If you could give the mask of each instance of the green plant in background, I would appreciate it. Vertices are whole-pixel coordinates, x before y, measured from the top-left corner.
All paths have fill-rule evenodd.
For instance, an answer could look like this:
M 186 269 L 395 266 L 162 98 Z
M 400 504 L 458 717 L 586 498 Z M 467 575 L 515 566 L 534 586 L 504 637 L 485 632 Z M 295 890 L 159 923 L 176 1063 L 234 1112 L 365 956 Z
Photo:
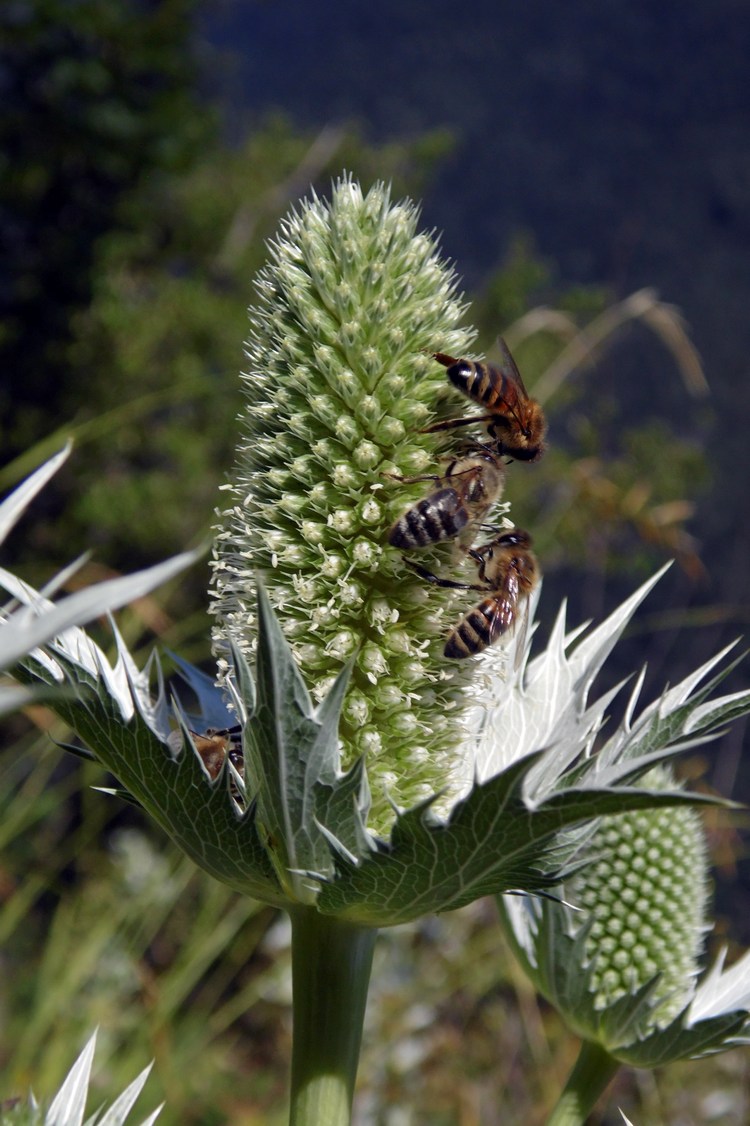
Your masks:
M 444 373 L 428 357 L 433 349 L 464 353 L 471 336 L 459 326 L 464 306 L 431 238 L 418 232 L 414 206 L 392 203 L 381 185 L 364 193 L 347 177 L 336 185 L 330 204 L 308 200 L 285 220 L 260 279 L 245 385 L 248 397 L 236 465 L 216 542 L 214 608 L 223 689 L 181 663 L 199 706 L 193 713 L 148 683 L 159 659 L 140 672 L 120 638 L 115 666 L 80 630 L 57 639 L 25 663 L 24 678 L 74 691 L 55 705 L 95 755 L 193 860 L 230 887 L 285 909 L 292 919 L 295 1011 L 291 1122 L 348 1122 L 376 929 L 460 906 L 490 892 L 537 892 L 556 886 L 589 836 L 581 823 L 617 810 L 680 806 L 700 800 L 677 789 L 634 785 L 654 764 L 707 739 L 729 719 L 750 709 L 749 693 L 706 701 L 705 668 L 634 718 L 631 712 L 596 755 L 592 750 L 613 692 L 590 702 L 591 682 L 653 582 L 646 584 L 593 632 L 567 631 L 561 613 L 547 648 L 531 661 L 523 635 L 473 661 L 450 664 L 441 654 L 446 629 L 460 613 L 461 596 L 423 581 L 385 541 L 390 522 L 426 489 L 394 480 L 433 471 L 442 446 L 421 428 L 445 391 Z M 205 763 L 202 732 L 218 729 L 224 764 Z M 6 575 L 5 585 L 16 598 L 37 603 L 30 590 Z M 436 550 L 437 567 L 451 567 L 449 553 Z
M 48 412 L 35 437 L 45 433 L 47 455 L 71 435 L 79 453 L 60 486 L 64 504 L 64 532 L 53 538 L 43 526 L 34 528 L 27 556 L 54 556 L 64 542 L 74 554 L 96 544 L 113 566 L 140 567 L 163 557 L 170 545 L 194 542 L 207 534 L 218 486 L 231 459 L 234 423 L 240 404 L 236 378 L 246 318 L 248 279 L 257 272 L 265 256 L 265 244 L 288 201 L 343 161 L 367 175 L 371 166 L 414 189 L 446 144 L 437 133 L 406 149 L 402 146 L 369 147 L 352 129 L 330 128 L 317 135 L 299 133 L 281 118 L 271 118 L 240 146 L 231 149 L 216 138 L 200 146 L 187 169 L 139 179 L 120 200 L 113 226 L 97 240 L 92 258 L 90 299 L 72 313 L 66 343 L 56 348 L 65 373 L 40 397 Z M 0 481 L 6 488 L 35 465 L 33 451 L 24 451 L 0 472 Z M 8 428 L 23 434 L 30 429 L 21 397 L 5 410 Z M 201 605 L 204 581 L 196 579 L 191 604 Z M 181 502 L 186 494 L 193 498 L 190 507 Z
M 15 456 L 31 448 L 58 423 L 64 409 L 64 388 L 70 385 L 71 371 L 66 351 L 72 337 L 71 317 L 88 306 L 95 283 L 97 242 L 106 233 L 127 223 L 126 201 L 143 180 L 158 181 L 183 174 L 215 128 L 213 116 L 195 87 L 198 70 L 192 22 L 195 0 L 181 0 L 137 10 L 125 0 L 113 0 L 104 7 L 95 0 L 81 0 L 72 7 L 61 0 L 36 5 L 4 5 L 0 14 L 0 59 L 5 79 L 0 125 L 0 222 L 3 246 L 3 313 L 0 343 L 4 376 L 0 395 L 6 456 Z

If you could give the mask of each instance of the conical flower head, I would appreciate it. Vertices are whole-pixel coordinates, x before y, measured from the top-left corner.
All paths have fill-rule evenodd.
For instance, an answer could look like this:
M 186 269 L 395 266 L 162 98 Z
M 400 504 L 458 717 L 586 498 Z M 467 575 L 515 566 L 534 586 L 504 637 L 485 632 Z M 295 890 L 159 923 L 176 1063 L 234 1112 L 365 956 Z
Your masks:
M 585 1041 L 601 1046 L 613 1060 L 649 1068 L 677 1059 L 698 1057 L 747 1041 L 749 956 L 724 973 L 722 953 L 715 968 L 697 986 L 707 925 L 708 861 L 701 818 L 694 808 L 676 807 L 633 810 L 600 818 L 577 857 L 577 872 L 563 885 L 564 900 L 527 900 L 506 896 L 500 899 L 501 915 L 508 936 L 537 987 L 556 1006 L 570 1028 Z M 676 789 L 671 769 L 659 766 L 643 779 L 655 794 Z
M 386 535 L 392 521 L 436 485 L 400 482 L 396 478 L 445 472 L 439 454 L 456 441 L 422 433 L 442 398 L 449 397 L 444 371 L 430 356 L 436 350 L 464 354 L 472 333 L 457 327 L 463 310 L 452 271 L 440 258 L 433 238 L 418 231 L 418 211 L 410 202 L 391 204 L 387 188 L 378 184 L 366 194 L 348 178 L 339 181 L 328 204 L 313 197 L 285 220 L 258 283 L 259 302 L 250 312 L 252 328 L 244 386 L 247 398 L 236 464 L 217 535 L 214 581 L 217 644 L 220 652 L 232 644 L 247 655 L 256 643 L 256 576 L 264 574 L 269 595 L 314 698 L 322 699 L 345 662 L 352 657 L 354 668 L 339 727 L 345 767 L 364 752 L 374 801 L 374 824 L 390 817 L 385 795 L 407 807 L 441 789 L 449 781 L 467 669 L 441 658 L 445 631 L 455 616 L 456 593 L 431 587 L 407 569 Z
M 633 811 L 604 818 L 588 849 L 590 858 L 571 882 L 569 898 L 590 922 L 584 949 L 586 962 L 591 965 L 592 1008 L 598 1013 L 657 979 L 651 999 L 650 1026 L 664 1027 L 691 1001 L 706 926 L 707 864 L 704 836 L 699 814 L 690 807 Z M 655 790 L 676 788 L 669 771 L 662 769 L 650 773 L 643 782 Z

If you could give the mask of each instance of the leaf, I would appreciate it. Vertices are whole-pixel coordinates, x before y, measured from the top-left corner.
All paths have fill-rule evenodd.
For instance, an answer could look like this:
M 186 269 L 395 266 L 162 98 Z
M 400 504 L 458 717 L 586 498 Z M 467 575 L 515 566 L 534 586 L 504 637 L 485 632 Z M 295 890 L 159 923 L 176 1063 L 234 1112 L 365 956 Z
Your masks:
M 52 457 L 15 488 L 0 505 L 0 544 L 4 540 L 20 518 L 30 503 L 62 465 L 68 457 L 73 446 L 69 441 L 62 450 Z
M 166 733 L 160 739 L 139 709 L 125 722 L 118 701 L 110 692 L 105 678 L 98 679 L 53 643 L 48 652 L 64 671 L 66 683 L 74 689 L 74 697 L 57 700 L 54 707 L 133 799 L 142 805 L 178 846 L 209 873 L 236 890 L 279 906 L 286 902 L 260 836 L 253 805 L 241 814 L 229 796 L 229 776 L 223 775 L 221 785 L 211 785 L 189 739 L 169 744 Z M 32 659 L 25 666 L 35 677 L 48 678 L 53 676 L 42 664 Z
M 120 1095 L 101 1119 L 98 1119 L 98 1126 L 122 1126 L 136 1101 L 149 1075 L 153 1065 L 149 1064 L 129 1085 Z M 153 1123 L 159 1112 L 160 1107 L 149 1117 L 148 1121 Z
M 96 759 L 113 773 L 120 784 L 113 792 L 145 808 L 180 847 L 204 869 L 233 888 L 275 905 L 315 901 L 319 875 L 332 876 L 331 846 L 368 851 L 372 848 L 364 822 L 368 806 L 367 784 L 361 765 L 342 777 L 338 768 L 338 718 L 350 671 L 345 667 L 323 703 L 314 707 L 264 592 L 259 592 L 258 688 L 240 652 L 233 649 L 236 716 L 227 710 L 226 698 L 210 679 L 176 657 L 180 674 L 196 694 L 202 716 L 186 717 L 177 702 L 167 707 L 161 666 L 155 653 L 140 673 L 117 632 L 118 659 L 114 669 L 83 630 L 71 630 L 28 658 L 19 672 L 24 680 L 64 686 L 66 694 L 55 702 L 56 711 L 71 725 Z M 228 755 L 218 776 L 210 779 L 194 745 L 191 724 L 204 728 L 207 716 L 214 720 L 242 718 L 241 748 L 245 766 L 240 774 Z M 153 695 L 150 683 L 155 674 L 159 690 Z
M 726 649 L 717 654 L 673 688 L 665 690 L 661 697 L 644 709 L 635 721 L 631 723 L 631 717 L 640 684 L 636 687 L 626 718 L 592 761 L 590 775 L 601 785 L 611 785 L 633 776 L 633 765 L 638 771 L 643 762 L 668 750 L 673 754 L 705 744 L 718 736 L 727 723 L 750 711 L 750 690 L 711 700 L 706 699 L 733 669 L 737 662 L 730 664 L 699 690 L 694 691 L 707 674 L 727 653 Z
M 315 789 L 316 821 L 324 833 L 328 841 L 335 849 L 344 851 L 355 858 L 365 855 L 376 847 L 375 840 L 368 832 L 366 826 L 369 803 L 369 789 L 363 758 L 359 758 L 347 774 L 330 784 L 319 783 Z
M 141 597 L 189 566 L 201 556 L 201 550 L 181 554 L 167 561 L 131 575 L 104 581 L 70 595 L 57 603 L 51 603 L 7 571 L 0 569 L 0 583 L 12 596 L 25 603 L 28 608 L 15 612 L 0 628 L 0 666 L 9 667 L 39 646 L 72 627 L 91 620 Z
M 557 835 L 561 829 L 580 821 L 629 809 L 694 803 L 704 799 L 683 793 L 655 793 L 633 789 L 605 790 L 572 790 L 556 794 L 536 808 L 530 808 L 523 796 L 525 779 L 540 757 L 532 754 L 488 782 L 476 785 L 468 797 L 456 805 L 447 823 L 439 822 L 431 815 L 430 802 L 399 814 L 388 843 L 356 864 L 337 854 L 335 879 L 323 885 L 317 904 L 322 912 L 340 915 L 359 924 L 379 927 L 411 921 L 424 914 L 456 909 L 484 895 L 508 891 L 534 892 L 548 889 L 560 881 L 561 873 L 556 862 Z
M 654 1033 L 647 1038 L 618 1048 L 616 1054 L 618 1059 L 632 1066 L 654 1068 L 680 1059 L 701 1057 L 732 1046 L 731 1041 L 734 1035 L 740 1032 L 747 1021 L 747 1012 L 743 1010 L 702 1020 L 691 1026 L 686 1026 L 684 1022 L 684 1012 L 669 1026 Z
M 96 1032 L 93 1033 L 71 1069 L 53 1101 L 45 1117 L 45 1126 L 81 1126 L 86 1104 L 90 1074 L 96 1043 Z
M 338 720 L 350 673 L 350 665 L 341 671 L 325 700 L 315 708 L 264 590 L 259 583 L 258 596 L 259 630 L 256 672 L 257 709 L 243 731 L 243 742 L 260 819 L 281 884 L 291 881 L 294 898 L 312 902 L 316 892 L 303 872 L 328 872 L 331 868 L 329 845 L 316 820 L 316 788 L 323 782 L 336 789 L 339 765 Z

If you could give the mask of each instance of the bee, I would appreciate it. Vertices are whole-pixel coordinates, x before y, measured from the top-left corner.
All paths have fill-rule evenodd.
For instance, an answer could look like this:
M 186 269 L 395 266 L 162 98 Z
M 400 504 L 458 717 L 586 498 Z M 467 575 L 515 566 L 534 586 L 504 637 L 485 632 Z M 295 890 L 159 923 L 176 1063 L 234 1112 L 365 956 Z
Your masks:
M 242 751 L 241 730 L 241 724 L 228 728 L 222 729 L 208 728 L 205 733 L 190 732 L 195 748 L 212 779 L 218 777 L 227 755 L 237 770 L 241 773 L 244 762 Z
M 414 550 L 455 538 L 466 541 L 468 529 L 473 530 L 500 497 L 504 486 L 505 470 L 495 453 L 488 447 L 478 444 L 463 455 L 455 458 L 450 462 L 444 475 L 426 475 L 408 478 L 396 477 L 405 484 L 423 480 L 439 482 L 440 486 L 405 511 L 390 529 L 387 540 L 390 544 L 403 550 Z
M 545 447 L 546 421 L 541 405 L 528 395 L 518 368 L 504 340 L 499 337 L 498 344 L 502 357 L 501 365 L 456 358 L 440 353 L 433 353 L 433 358 L 446 367 L 449 379 L 463 394 L 488 410 L 485 415 L 443 421 L 426 428 L 430 432 L 449 429 L 478 422 L 486 422 L 489 438 L 496 444 L 498 454 L 522 461 L 534 461 L 541 457 Z
M 447 658 L 462 659 L 481 652 L 493 644 L 513 627 L 528 607 L 527 600 L 538 580 L 538 565 L 531 548 L 531 536 L 517 527 L 500 533 L 491 542 L 469 550 L 468 554 L 478 565 L 478 583 L 466 583 L 440 578 L 419 565 L 407 560 L 408 565 L 427 581 L 442 587 L 481 591 L 487 595 L 482 601 L 468 612 L 449 633 L 443 653 Z

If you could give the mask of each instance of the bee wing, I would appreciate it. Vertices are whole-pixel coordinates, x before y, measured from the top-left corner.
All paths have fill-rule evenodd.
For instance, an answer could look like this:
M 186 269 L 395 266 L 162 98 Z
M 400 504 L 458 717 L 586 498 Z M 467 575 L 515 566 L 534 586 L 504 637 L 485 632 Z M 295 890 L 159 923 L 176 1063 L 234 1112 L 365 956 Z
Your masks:
M 492 644 L 515 624 L 520 596 L 520 586 L 518 573 L 514 567 L 509 567 L 502 584 L 496 593 L 492 617 L 490 624 L 488 644 Z
M 516 384 L 522 398 L 530 398 L 524 384 L 521 374 L 511 353 L 505 341 L 502 337 L 497 337 L 497 347 L 501 358 L 501 362 L 499 366 L 503 374 L 514 383 Z
M 515 647 L 514 666 L 514 670 L 516 673 L 522 663 L 527 643 L 529 622 L 530 618 L 529 609 L 529 600 L 527 596 L 523 601 L 518 613 L 517 620 L 517 628 L 514 640 Z

